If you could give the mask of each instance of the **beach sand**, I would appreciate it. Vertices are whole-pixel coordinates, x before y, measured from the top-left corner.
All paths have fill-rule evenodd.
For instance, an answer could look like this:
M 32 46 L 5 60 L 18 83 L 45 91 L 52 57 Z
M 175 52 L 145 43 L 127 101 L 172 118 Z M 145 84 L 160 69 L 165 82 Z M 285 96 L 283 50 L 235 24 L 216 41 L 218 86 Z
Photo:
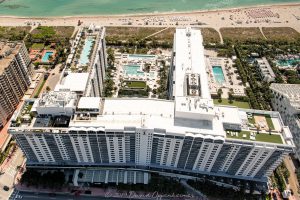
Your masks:
M 243 8 L 237 8 L 222 10 L 198 11 L 188 12 L 168 13 L 146 14 L 124 15 L 98 16 L 77 16 L 55 17 L 43 17 L 45 18 L 37 17 L 27 17 L 5 16 L 0 16 L 0 26 L 23 26 L 28 25 L 35 26 L 39 25 L 52 26 L 78 26 L 78 19 L 82 22 L 81 26 L 85 26 L 94 23 L 95 25 L 108 26 L 117 26 L 166 27 L 182 27 L 186 26 L 201 27 L 209 27 L 214 28 L 219 31 L 220 28 L 225 27 L 290 27 L 300 32 L 300 3 L 293 3 L 295 4 L 275 5 L 271 5 Z

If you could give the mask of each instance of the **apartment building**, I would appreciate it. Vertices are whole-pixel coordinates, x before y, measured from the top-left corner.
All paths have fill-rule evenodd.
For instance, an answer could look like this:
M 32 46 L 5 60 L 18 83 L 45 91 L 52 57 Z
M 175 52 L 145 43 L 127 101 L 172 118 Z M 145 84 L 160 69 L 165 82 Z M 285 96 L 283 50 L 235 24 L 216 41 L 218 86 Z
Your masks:
M 240 109 L 236 107 L 214 105 L 210 95 L 204 59 L 203 39 L 200 30 L 188 29 L 177 29 L 175 35 L 169 90 L 170 100 L 126 98 L 111 98 L 88 97 L 74 98 L 72 105 L 77 105 L 70 115 L 62 114 L 51 110 L 40 114 L 37 103 L 28 101 L 24 106 L 33 105 L 32 108 L 35 112 L 35 116 L 32 120 L 21 123 L 13 119 L 9 130 L 27 157 L 27 166 L 77 167 L 112 168 L 124 168 L 131 170 L 162 172 L 172 174 L 179 177 L 184 175 L 195 177 L 203 174 L 259 181 L 264 181 L 281 162 L 284 157 L 293 152 L 294 144 L 289 128 L 284 125 L 278 112 L 247 109 Z M 16 119 L 22 117 L 22 108 L 16 115 Z M 60 105 L 64 105 L 70 100 L 64 99 Z
M 0 127 L 4 125 L 13 113 L 21 99 L 30 85 L 30 75 L 31 73 L 29 65 L 30 63 L 30 59 L 26 48 L 24 42 L 8 42 L 2 41 L 0 44 Z
M 300 160 L 300 85 L 298 84 L 277 84 L 273 83 L 270 87 L 274 96 L 271 102 L 272 104 L 273 109 L 280 112 L 282 118 L 285 124 L 288 125 L 293 135 L 294 140 L 296 147 L 296 155 Z
M 261 58 L 257 58 L 254 60 L 254 64 L 256 67 L 260 75 L 261 79 L 262 80 L 266 82 L 274 82 L 276 77 L 269 63 L 265 57 Z

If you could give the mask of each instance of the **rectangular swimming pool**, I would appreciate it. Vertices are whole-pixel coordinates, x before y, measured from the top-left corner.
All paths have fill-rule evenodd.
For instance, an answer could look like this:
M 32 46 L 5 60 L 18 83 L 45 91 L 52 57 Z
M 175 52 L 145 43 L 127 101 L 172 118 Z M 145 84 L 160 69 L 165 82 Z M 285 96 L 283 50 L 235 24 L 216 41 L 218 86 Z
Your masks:
M 143 58 L 141 59 L 146 58 L 155 58 L 156 56 L 155 55 L 141 54 L 129 54 L 129 58 L 134 58 L 132 59 L 139 58 Z
M 93 44 L 94 39 L 90 37 L 88 37 L 85 41 L 85 43 L 82 51 L 80 57 L 79 64 L 83 66 L 88 64 L 89 62 L 89 57 Z
M 214 66 L 212 67 L 213 71 L 214 77 L 217 83 L 222 84 L 225 82 L 225 79 L 222 68 L 221 66 Z
M 144 74 L 144 72 L 140 71 L 140 68 L 142 68 L 138 65 L 125 65 L 124 68 L 126 75 L 132 75 L 143 76 Z
M 282 67 L 292 67 L 294 65 L 296 66 L 299 62 L 300 64 L 300 59 L 292 59 L 288 60 L 279 60 L 277 61 L 277 65 L 281 66 Z
M 44 62 L 49 62 L 49 59 L 51 55 L 52 57 L 53 53 L 52 51 L 48 51 L 46 52 L 45 53 L 43 56 L 41 61 Z

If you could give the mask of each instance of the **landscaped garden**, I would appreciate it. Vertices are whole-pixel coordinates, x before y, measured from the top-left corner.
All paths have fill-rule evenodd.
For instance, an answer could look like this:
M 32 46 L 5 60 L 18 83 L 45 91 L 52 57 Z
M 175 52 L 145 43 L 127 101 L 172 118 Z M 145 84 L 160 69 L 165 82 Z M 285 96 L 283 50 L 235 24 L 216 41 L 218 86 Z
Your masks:
M 50 63 L 54 65 L 59 62 L 65 61 L 68 53 L 68 49 L 70 44 L 69 41 L 74 31 L 74 27 L 70 26 L 62 26 L 58 27 L 48 26 L 39 26 L 27 35 L 25 42 L 28 49 L 30 49 L 30 55 L 31 59 L 35 60 L 37 67 L 41 63 Z
M 118 93 L 119 97 L 126 96 L 143 97 L 147 97 L 149 94 L 150 89 L 149 86 L 147 86 L 146 82 L 142 81 L 123 81 L 122 86 L 119 90 Z
M 122 85 L 124 88 L 135 89 L 145 89 L 146 87 L 147 86 L 145 81 L 124 81 Z
M 203 37 L 204 43 L 220 43 L 220 37 L 218 32 L 213 28 L 201 28 L 201 32 Z
M 31 27 L 29 26 L 20 26 L 16 27 L 6 26 L 1 26 L 0 29 L 0 38 L 2 39 L 6 39 L 11 41 L 22 40 L 23 40 L 25 36 L 29 33 Z
M 263 27 L 262 30 L 264 34 L 268 40 L 278 41 L 293 42 L 294 42 L 300 39 L 300 33 L 293 29 L 294 28 L 286 27 Z
M 215 99 L 213 100 L 215 105 L 222 105 L 235 106 L 240 108 L 249 109 L 250 109 L 250 106 L 248 102 L 246 102 L 234 100 L 231 101 L 227 99 L 220 99 L 222 100 L 220 103 L 219 99 Z
M 253 117 L 252 118 L 248 118 L 249 123 L 254 124 L 258 123 L 255 121 L 255 116 L 257 116 L 264 117 L 270 130 L 274 130 L 275 128 L 271 118 L 270 115 L 257 114 L 253 114 Z
M 251 133 L 250 131 L 235 131 L 227 130 L 227 136 L 228 138 L 244 140 L 248 140 L 253 141 L 265 142 L 274 143 L 283 144 L 283 142 L 280 135 L 277 134 L 261 133 L 254 131 L 251 132 L 254 133 L 255 133 L 255 136 L 252 137 L 254 139 L 252 140 L 251 140 Z
M 231 41 L 240 42 L 251 41 L 264 40 L 264 38 L 262 34 L 259 29 L 259 28 L 252 27 L 250 28 L 242 27 L 244 28 L 221 28 L 220 31 L 222 35 L 224 41 Z
M 129 50 L 131 46 L 132 47 L 137 46 L 139 50 L 143 49 L 147 49 L 159 47 L 166 48 L 172 48 L 175 29 L 173 28 L 159 27 L 106 27 L 106 39 L 107 45 L 111 45 L 126 46 Z

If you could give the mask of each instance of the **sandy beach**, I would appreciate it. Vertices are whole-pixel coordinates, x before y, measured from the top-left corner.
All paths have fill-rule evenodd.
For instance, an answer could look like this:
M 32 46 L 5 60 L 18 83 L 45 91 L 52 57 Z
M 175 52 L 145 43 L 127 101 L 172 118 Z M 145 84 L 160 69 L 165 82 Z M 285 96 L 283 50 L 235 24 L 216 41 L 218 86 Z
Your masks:
M 24 26 L 28 25 L 33 26 L 43 25 L 54 26 L 78 26 L 78 20 L 82 21 L 81 27 L 92 23 L 103 26 L 138 26 L 161 27 L 165 26 L 169 27 L 182 26 L 207 27 L 211 27 L 218 30 L 222 27 L 291 27 L 300 32 L 300 3 L 292 3 L 294 4 L 276 5 L 269 5 L 244 8 L 236 8 L 221 10 L 198 11 L 188 12 L 165 13 L 149 14 L 120 15 L 100 16 L 77 16 L 55 17 L 27 17 L 5 16 L 0 16 L 0 26 Z

